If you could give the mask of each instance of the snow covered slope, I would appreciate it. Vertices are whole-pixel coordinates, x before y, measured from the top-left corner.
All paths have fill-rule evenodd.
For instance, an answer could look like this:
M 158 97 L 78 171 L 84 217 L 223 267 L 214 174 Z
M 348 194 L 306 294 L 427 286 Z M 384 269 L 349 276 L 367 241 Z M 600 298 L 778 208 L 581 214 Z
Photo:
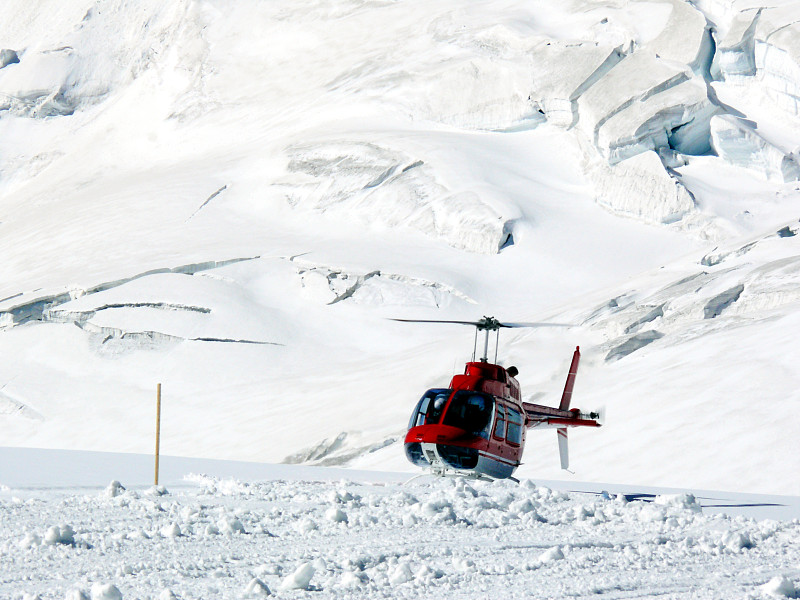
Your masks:
M 580 343 L 584 357 L 574 403 L 586 408 L 609 407 L 605 429 L 572 436 L 572 463 L 580 480 L 800 494 L 797 325 L 800 197 L 795 168 L 800 120 L 793 104 L 796 2 L 760 9 L 754 2 L 511 2 L 301 0 L 289 4 L 176 0 L 74 2 L 32 1 L 5 8 L 0 27 L 0 418 L 4 445 L 148 453 L 152 445 L 155 383 L 164 383 L 163 451 L 176 455 L 276 462 L 283 460 L 409 471 L 399 442 L 413 401 L 428 387 L 445 384 L 471 354 L 472 332 L 456 327 L 408 326 L 387 317 L 546 319 L 576 323 L 571 329 L 515 333 L 502 340 L 501 362 L 520 366 L 524 396 L 556 400 L 572 348 Z M 522 475 L 559 478 L 554 439 L 545 434 L 530 440 Z

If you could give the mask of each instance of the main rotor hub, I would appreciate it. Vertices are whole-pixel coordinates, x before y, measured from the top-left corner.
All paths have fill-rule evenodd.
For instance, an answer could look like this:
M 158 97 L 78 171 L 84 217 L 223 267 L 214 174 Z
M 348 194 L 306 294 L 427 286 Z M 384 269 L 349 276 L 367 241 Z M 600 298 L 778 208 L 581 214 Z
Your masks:
M 503 326 L 496 318 L 485 316 L 481 319 L 474 323 L 478 330 L 494 331 L 497 330 Z

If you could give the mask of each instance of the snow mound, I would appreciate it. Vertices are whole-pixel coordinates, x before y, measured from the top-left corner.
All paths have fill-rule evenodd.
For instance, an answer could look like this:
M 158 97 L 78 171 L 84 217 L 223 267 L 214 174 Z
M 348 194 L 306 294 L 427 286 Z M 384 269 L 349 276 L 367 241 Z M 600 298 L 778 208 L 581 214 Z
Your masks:
M 555 561 L 562 560 L 566 557 L 560 547 L 556 546 L 548 550 L 543 553 L 538 557 L 538 561 L 543 564 L 551 563 Z
M 777 597 L 796 598 L 798 597 L 798 591 L 793 582 L 783 576 L 776 576 L 759 588 L 763 591 L 763 592 L 771 596 Z
M 252 578 L 246 587 L 244 593 L 245 597 L 252 598 L 262 597 L 271 595 L 271 592 L 269 588 L 264 582 L 257 578 Z
M 113 498 L 118 496 L 127 490 L 118 480 L 112 480 L 109 484 L 103 493 L 105 497 L 109 498 Z
M 693 494 L 678 494 L 666 495 L 657 495 L 654 501 L 658 505 L 670 507 L 679 507 L 696 512 L 701 512 L 702 509 L 696 498 Z
M 298 566 L 293 573 L 292 573 L 283 580 L 280 587 L 281 591 L 296 590 L 298 589 L 305 590 L 309 589 L 310 582 L 315 573 L 315 568 L 309 561 Z
M 75 541 L 74 536 L 75 533 L 73 529 L 70 525 L 61 525 L 59 526 L 53 526 L 49 528 L 45 534 L 44 541 L 46 544 L 53 545 L 57 544 L 70 545 L 74 545 Z
M 114 584 L 106 583 L 108 584 L 96 583 L 92 585 L 91 592 L 91 600 L 122 600 L 122 595 L 119 589 Z

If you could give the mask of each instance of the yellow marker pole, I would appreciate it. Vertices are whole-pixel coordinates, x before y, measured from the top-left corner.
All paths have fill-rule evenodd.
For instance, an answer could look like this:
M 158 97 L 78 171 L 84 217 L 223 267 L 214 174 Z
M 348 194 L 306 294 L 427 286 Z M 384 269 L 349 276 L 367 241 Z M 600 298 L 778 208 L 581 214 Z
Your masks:
M 157 383 L 157 404 L 156 427 L 155 465 L 155 485 L 158 486 L 159 474 L 159 462 L 160 440 L 160 426 L 161 404 L 161 383 Z

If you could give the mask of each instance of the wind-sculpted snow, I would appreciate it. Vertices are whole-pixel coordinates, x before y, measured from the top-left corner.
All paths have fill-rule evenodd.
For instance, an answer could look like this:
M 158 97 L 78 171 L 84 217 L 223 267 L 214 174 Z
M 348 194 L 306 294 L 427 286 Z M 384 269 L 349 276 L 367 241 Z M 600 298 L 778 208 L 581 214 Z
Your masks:
M 646 49 L 663 59 L 687 65 L 694 71 L 702 75 L 709 68 L 713 51 L 713 45 L 708 25 L 703 14 L 697 10 L 693 4 L 679 0 L 668 0 L 671 10 L 668 18 L 658 36 L 644 45 Z
M 2 391 L 0 391 L 0 414 L 20 416 L 27 419 L 32 419 L 41 421 L 45 418 L 35 410 L 18 399 L 10 396 Z
M 105 282 L 91 286 L 85 289 L 73 289 L 67 292 L 57 293 L 42 296 L 38 290 L 26 293 L 20 292 L 0 301 L 0 305 L 7 304 L 0 312 L 0 327 L 24 323 L 33 320 L 52 320 L 58 322 L 85 321 L 83 315 L 74 317 L 62 314 L 56 307 L 75 299 L 99 293 L 125 285 L 140 278 L 167 273 L 176 273 L 190 275 L 244 261 L 254 260 L 260 257 L 248 257 L 181 265 L 176 267 L 156 269 L 118 280 Z M 150 307 L 173 309 L 196 309 L 200 312 L 207 310 L 200 307 L 185 307 L 161 302 L 149 303 Z M 118 308 L 112 304 L 104 308 Z M 91 309 L 96 312 L 97 308 Z
M 364 274 L 358 274 L 322 266 L 311 264 L 307 267 L 299 267 L 298 271 L 303 289 L 303 295 L 315 299 L 319 298 L 329 304 L 350 300 L 357 303 L 378 304 L 395 304 L 400 302 L 424 306 L 439 307 L 443 304 L 454 301 L 475 304 L 475 301 L 454 288 L 439 283 L 396 274 L 375 271 Z M 300 259 L 299 264 L 305 263 Z
M 615 213 L 653 223 L 675 223 L 695 209 L 694 197 L 684 186 L 666 172 L 660 159 L 655 152 L 647 151 L 622 161 L 612 166 L 596 162 L 587 168 L 588 174 L 595 186 L 598 202 Z
M 745 77 L 751 77 L 756 75 L 755 54 L 754 50 L 755 46 L 754 34 L 762 10 L 750 10 L 734 15 L 724 35 L 718 35 L 716 41 L 717 48 L 714 57 L 711 69 L 711 75 L 717 79 L 733 79 Z
M 175 43 L 185 43 L 185 59 L 203 45 L 196 18 L 185 1 L 162 6 L 157 3 L 148 3 L 131 12 L 120 5 L 108 4 L 101 9 L 92 2 L 83 0 L 63 9 L 51 21 L 53 27 L 32 44 L 21 37 L 30 23 L 21 23 L 27 17 L 25 9 L 5 21 L 2 31 L 6 40 L 17 40 L 27 45 L 16 49 L 17 61 L 6 65 L 0 72 L 0 109 L 18 115 L 36 118 L 67 116 L 103 101 L 122 87 L 126 86 L 154 65 Z M 183 28 L 173 28 L 175 19 L 183 20 Z
M 332 439 L 325 439 L 311 447 L 300 451 L 286 457 L 283 462 L 289 464 L 312 464 L 322 466 L 330 466 L 345 465 L 361 457 L 388 447 L 401 440 L 400 436 L 390 436 L 380 441 L 365 444 L 358 434 L 343 432 Z
M 489 590 L 499 599 L 525 596 L 630 598 L 668 595 L 672 598 L 754 597 L 762 586 L 791 597 L 798 578 L 800 527 L 796 522 L 763 521 L 704 514 L 698 499 L 689 494 L 656 497 L 654 502 L 628 501 L 622 496 L 556 492 L 527 480 L 521 484 L 439 480 L 409 485 L 272 481 L 253 483 L 200 476 L 189 476 L 191 484 L 171 493 L 164 489 L 132 490 L 115 481 L 103 492 L 29 492 L 21 499 L 4 494 L 0 502 L 4 525 L 0 535 L 4 572 L 0 592 L 4 597 L 91 598 L 241 598 L 313 596 L 319 598 L 475 598 Z
M 454 247 L 480 253 L 497 253 L 503 241 L 503 218 L 474 192 L 454 193 L 438 182 L 432 169 L 421 161 L 397 152 L 368 143 L 339 142 L 289 147 L 288 177 L 278 185 L 291 205 L 301 209 L 357 215 L 367 224 L 415 229 L 436 238 L 441 238 Z
M 626 356 L 652 342 L 669 343 L 672 335 L 675 343 L 697 337 L 717 326 L 712 322 L 721 319 L 770 319 L 773 315 L 771 311 L 800 302 L 800 259 L 795 254 L 797 247 L 792 241 L 794 236 L 781 236 L 778 231 L 743 245 L 717 249 L 702 259 L 696 268 L 696 272 L 647 293 L 638 292 L 628 295 L 623 304 L 617 300 L 612 308 L 609 304 L 587 315 L 585 323 L 604 331 L 609 335 L 607 359 Z
M 602 77 L 624 57 L 621 47 L 613 47 L 591 43 L 582 43 L 554 41 L 541 44 L 532 50 L 534 60 L 533 89 L 532 94 L 548 122 L 563 127 L 572 127 L 578 122 L 579 116 L 577 100 L 582 94 Z
M 704 82 L 693 80 L 691 71 L 670 61 L 662 60 L 654 53 L 642 49 L 627 57 L 612 68 L 607 75 L 589 89 L 578 101 L 581 117 L 579 124 L 611 164 L 645 151 L 668 146 L 668 132 L 690 121 L 691 115 L 704 109 L 708 102 Z
M 744 166 L 760 173 L 764 177 L 778 181 L 794 181 L 799 176 L 795 152 L 798 148 L 797 137 L 793 132 L 800 124 L 800 42 L 800 8 L 794 1 L 775 5 L 754 5 L 747 3 L 734 3 L 719 18 L 723 24 L 722 31 L 717 37 L 717 49 L 711 70 L 712 76 L 720 82 L 713 85 L 722 93 L 724 99 L 735 111 L 732 116 L 715 119 L 713 135 L 715 150 L 732 164 Z M 770 122 L 785 121 L 783 126 L 770 126 Z M 747 122 L 734 117 L 747 117 Z
M 756 131 L 752 124 L 740 118 L 725 115 L 712 117 L 711 124 L 712 144 L 718 155 L 730 163 L 758 171 L 767 179 L 783 183 L 800 179 L 800 164 L 792 150 L 783 149 L 766 139 L 763 133 Z

